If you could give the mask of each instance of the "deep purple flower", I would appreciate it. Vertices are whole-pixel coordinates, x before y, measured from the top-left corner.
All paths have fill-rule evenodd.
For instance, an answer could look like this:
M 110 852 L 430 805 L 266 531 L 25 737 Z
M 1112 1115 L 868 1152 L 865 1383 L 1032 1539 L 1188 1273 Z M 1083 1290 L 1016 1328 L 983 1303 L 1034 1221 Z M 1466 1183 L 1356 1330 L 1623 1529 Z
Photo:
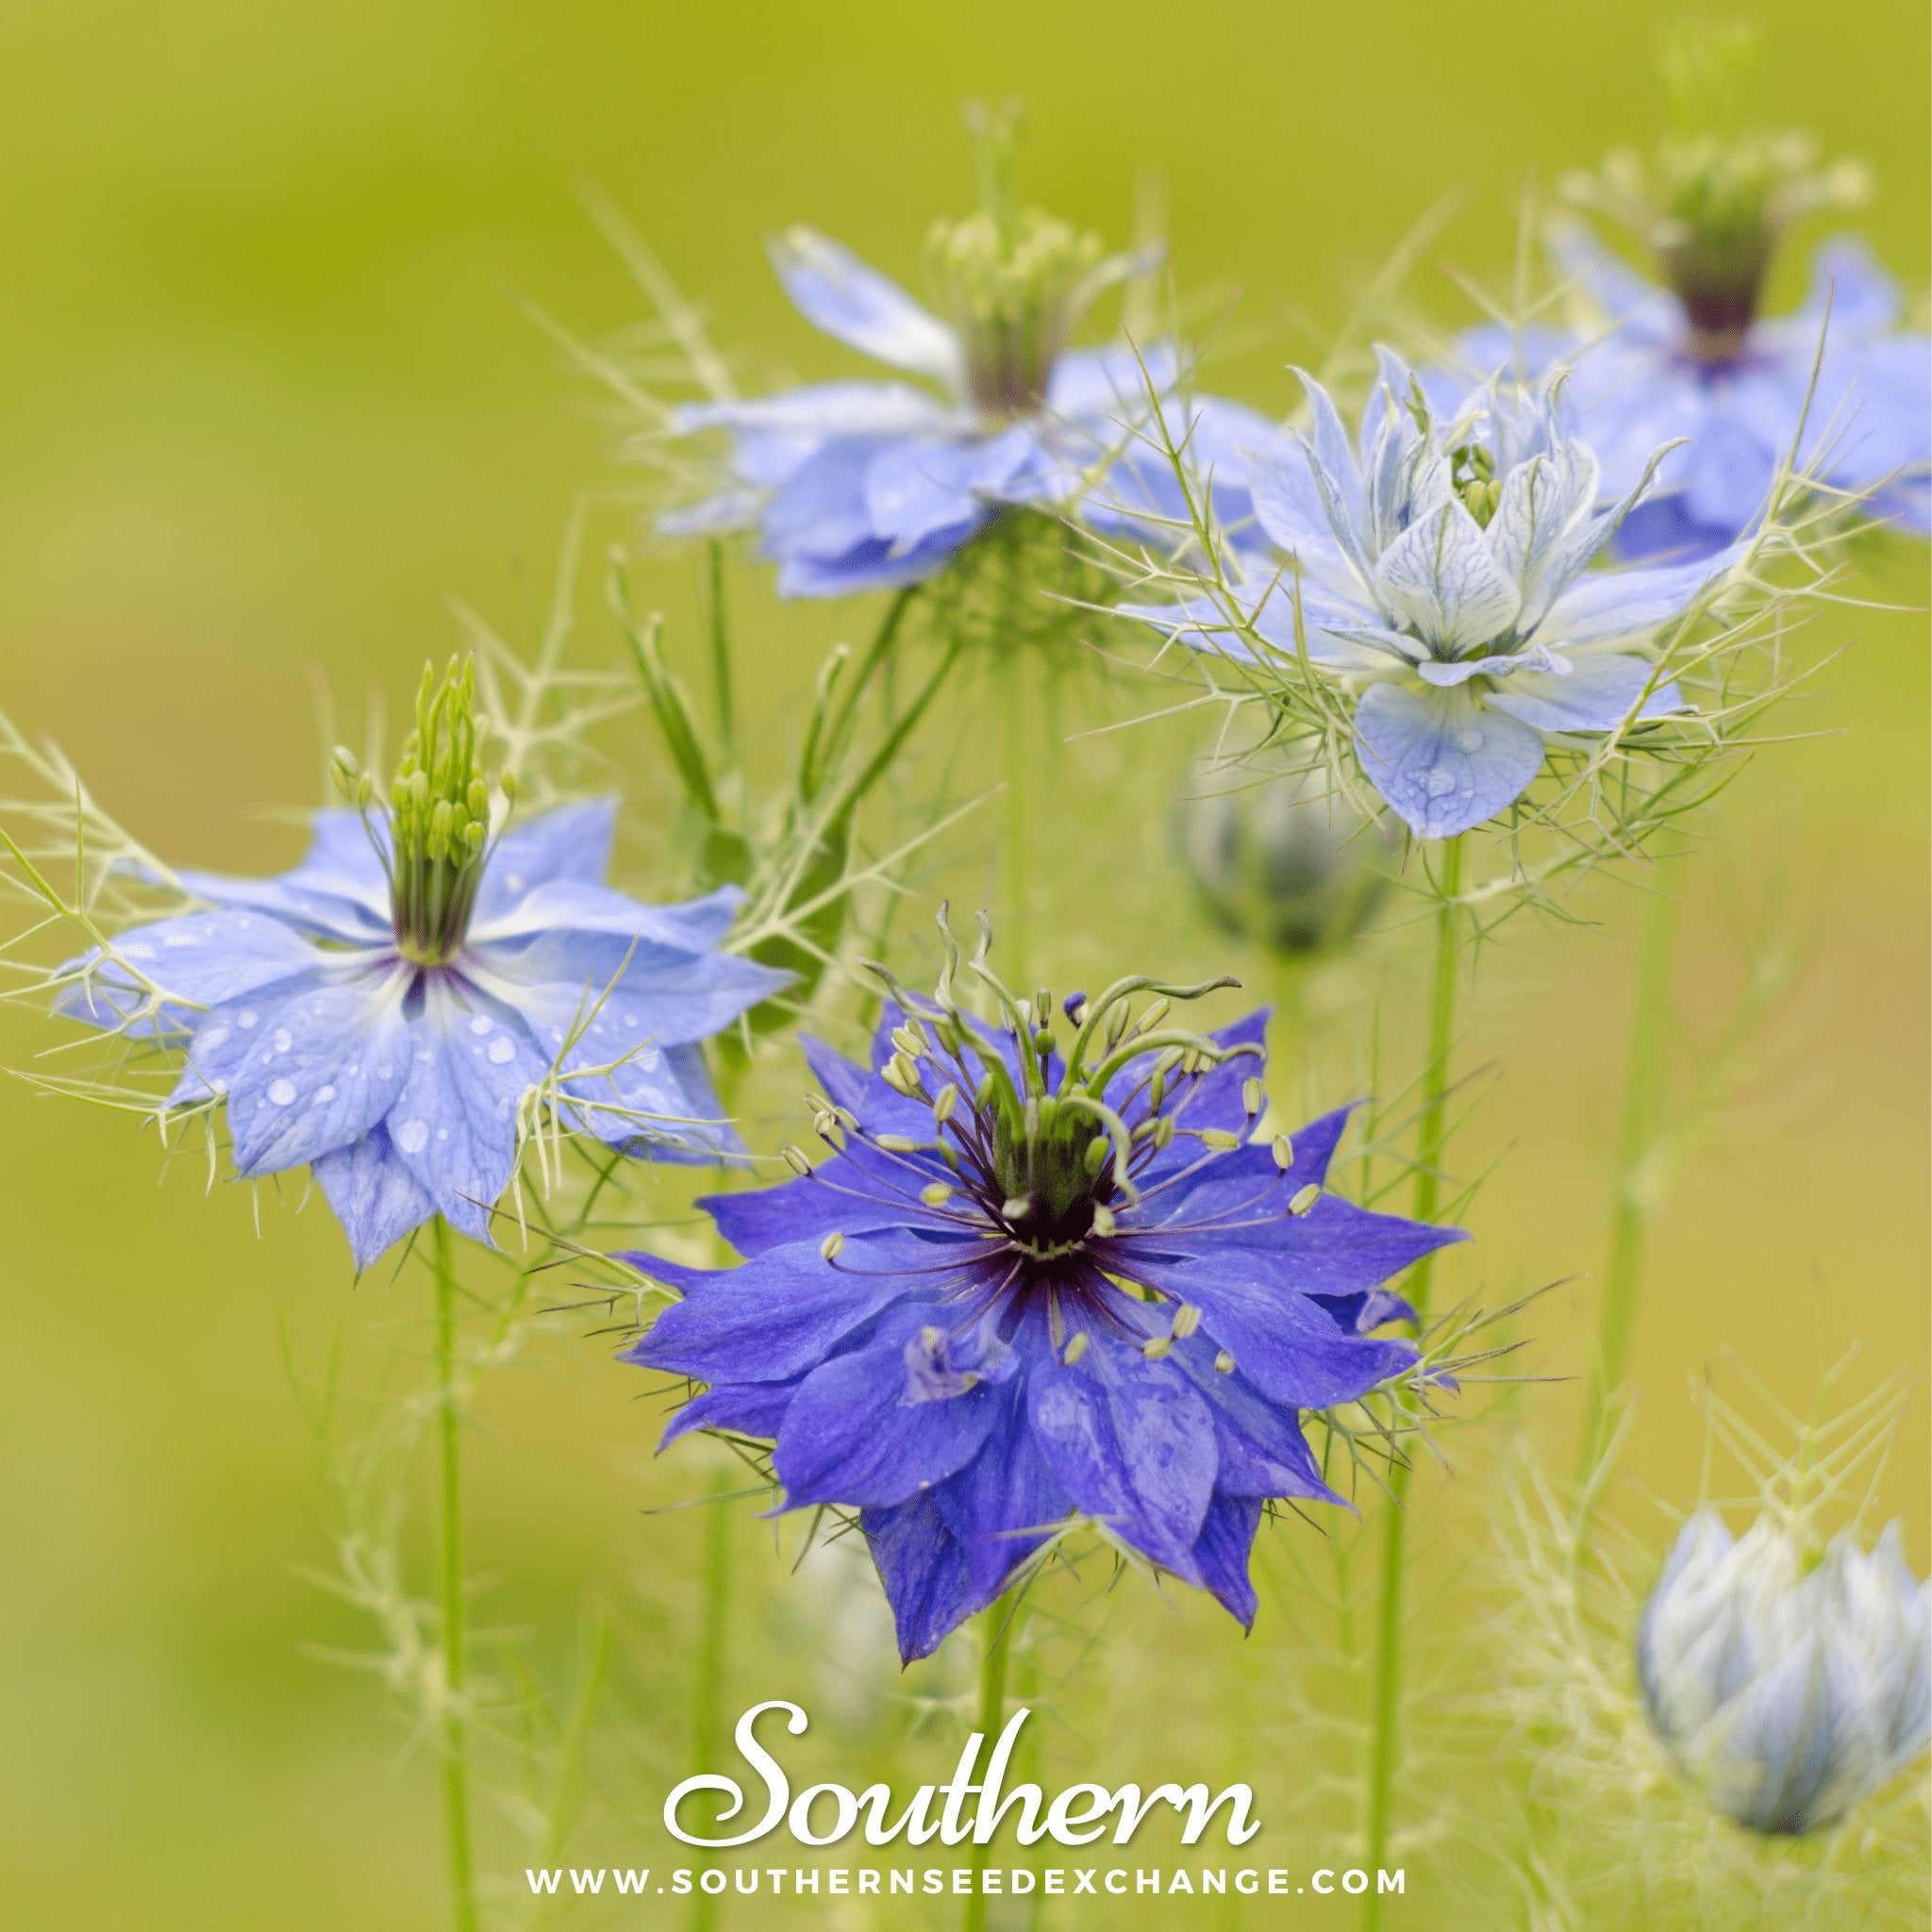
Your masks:
M 1339 1502 L 1303 1440 L 1301 1412 L 1352 1400 L 1414 1367 L 1415 1346 L 1370 1332 L 1412 1311 L 1382 1284 L 1460 1233 L 1366 1211 L 1323 1190 L 1349 1109 L 1331 1112 L 1293 1137 L 1257 1141 L 1265 1011 L 1208 1037 L 1129 1018 L 1128 998 L 1151 982 L 1126 980 L 1092 1004 L 1070 998 L 1071 1044 L 1057 1043 L 1045 995 L 996 1031 L 959 1014 L 946 979 L 933 1002 L 904 995 L 880 1023 L 869 1072 L 809 1041 L 827 1160 L 777 1188 L 704 1202 L 744 1264 L 707 1271 L 635 1254 L 634 1265 L 682 1293 L 624 1359 L 709 1385 L 673 1420 L 665 1440 L 706 1427 L 768 1440 L 788 1507 L 855 1507 L 894 1612 L 903 1657 L 916 1659 L 1001 1592 L 1062 1524 L 1088 1518 L 1124 1549 L 1213 1594 L 1246 1626 L 1257 1612 L 1246 1559 L 1268 1498 Z

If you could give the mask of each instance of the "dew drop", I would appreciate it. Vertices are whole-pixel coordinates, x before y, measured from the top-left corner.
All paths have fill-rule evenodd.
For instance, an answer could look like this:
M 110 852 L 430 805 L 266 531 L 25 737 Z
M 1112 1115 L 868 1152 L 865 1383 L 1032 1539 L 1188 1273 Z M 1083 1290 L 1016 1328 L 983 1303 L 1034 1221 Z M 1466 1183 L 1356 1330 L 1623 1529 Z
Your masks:
M 377 1078 L 387 1080 L 392 1077 L 392 1067 L 389 1065 L 381 1065 L 376 1070 Z
M 179 949 L 195 947 L 201 943 L 199 934 L 175 930 L 163 935 L 162 943 L 164 947 Z
M 1430 797 L 1441 797 L 1456 790 L 1457 781 L 1456 774 L 1446 767 L 1439 766 L 1429 772 L 1425 780 L 1425 790 Z
M 291 1104 L 296 1096 L 296 1090 L 292 1082 L 286 1078 L 278 1078 L 271 1084 L 268 1090 L 268 1097 L 276 1107 L 286 1107 Z
M 211 1053 L 225 1041 L 230 1030 L 225 1026 L 215 1026 L 206 1029 L 196 1037 L 193 1042 L 193 1051 L 201 1053 Z
M 487 1035 L 492 1031 L 493 1024 L 491 1018 L 487 1015 L 479 1013 L 474 1016 L 470 1022 L 471 1031 L 479 1036 Z
M 425 1049 L 417 1051 L 414 1057 L 417 1062 L 425 1065 L 433 1063 L 435 1056 L 432 1051 Z
M 325 1104 L 336 1098 L 337 1089 L 331 1084 L 326 1084 L 317 1090 L 313 1097 L 313 1102 L 318 1105 Z
M 1466 726 L 1455 733 L 1455 742 L 1457 749 L 1466 754 L 1474 754 L 1481 749 L 1485 741 L 1483 733 L 1475 727 Z
M 436 1138 L 439 1142 L 446 1142 L 449 1138 L 449 1131 L 445 1128 L 439 1128 L 436 1132 Z
M 412 1154 L 421 1152 L 428 1143 L 429 1130 L 427 1124 L 420 1119 L 411 1119 L 401 1124 L 394 1132 L 395 1142 L 403 1152 Z
M 515 1050 L 513 1041 L 507 1036 L 499 1036 L 491 1041 L 487 1051 L 487 1058 L 493 1064 L 500 1065 L 507 1064 L 514 1058 Z
M 124 946 L 120 949 L 125 957 L 138 959 L 152 959 L 155 956 L 155 947 L 144 942 L 134 942 Z
M 238 1025 L 244 1030 L 253 1029 L 258 1023 L 258 1015 L 255 1009 L 249 1008 L 242 1011 L 238 1017 Z
M 274 1037 L 274 1048 L 276 1053 L 287 1053 L 292 1045 L 292 1035 L 286 1029 L 277 1029 Z

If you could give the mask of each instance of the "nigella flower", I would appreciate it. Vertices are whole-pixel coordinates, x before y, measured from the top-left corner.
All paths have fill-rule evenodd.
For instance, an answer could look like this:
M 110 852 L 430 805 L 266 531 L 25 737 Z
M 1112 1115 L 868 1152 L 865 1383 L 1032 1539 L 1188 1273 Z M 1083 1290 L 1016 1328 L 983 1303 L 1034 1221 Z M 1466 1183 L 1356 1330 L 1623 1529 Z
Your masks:
M 1151 348 L 1144 363 L 1129 343 L 1088 350 L 1069 346 L 1075 330 L 1101 292 L 1145 264 L 1133 256 L 1104 257 L 1098 240 L 1014 198 L 1011 118 L 991 117 L 978 126 L 983 208 L 964 221 L 936 223 L 926 255 L 943 320 L 838 243 L 806 227 L 793 227 L 770 248 L 774 267 L 795 307 L 824 332 L 922 381 L 836 380 L 752 400 L 691 404 L 675 412 L 680 432 L 727 431 L 730 478 L 718 493 L 661 520 L 672 534 L 755 526 L 761 553 L 777 563 L 781 595 L 827 596 L 916 583 L 933 575 L 1008 507 L 1066 505 L 1150 406 L 1149 392 L 1174 381 L 1172 352 Z
M 1715 1511 L 1704 1508 L 1686 1522 L 1641 1619 L 1637 1654 L 1642 1695 L 1653 1725 L 1679 1769 L 1736 1823 L 1766 1835 L 1800 1836 L 1827 1829 L 1925 1750 L 1928 1739 L 1928 1655 L 1932 1655 L 1932 1596 L 1907 1563 L 1895 1524 L 1868 1554 L 1846 1530 L 1818 1554 L 1767 1516 L 1735 1540 Z
M 1475 329 L 1457 345 L 1472 367 L 1537 373 L 1560 361 L 1575 366 L 1572 397 L 1611 491 L 1627 488 L 1662 440 L 1685 439 L 1659 472 L 1660 491 L 1623 526 L 1618 545 L 1625 556 L 1709 554 L 1733 541 L 1759 517 L 1784 466 L 1922 535 L 1932 529 L 1932 339 L 1903 329 L 1900 291 L 1859 242 L 1840 236 L 1814 256 L 1808 295 L 1793 312 L 1771 319 L 1760 306 L 1781 236 L 1801 214 L 1862 199 L 1863 172 L 1850 162 L 1821 170 L 1809 137 L 1760 128 L 1748 113 L 1753 52 L 1747 30 L 1691 23 L 1664 48 L 1676 125 L 1648 164 L 1626 149 L 1610 155 L 1599 175 L 1574 174 L 1564 184 L 1571 197 L 1625 226 L 1654 253 L 1662 287 L 1633 272 L 1574 225 L 1557 228 L 1553 252 L 1581 301 L 1574 328 Z
M 794 1148 L 795 1180 L 704 1203 L 744 1262 L 732 1270 L 695 1270 L 640 1254 L 626 1258 L 683 1293 L 625 1358 L 710 1385 L 681 1410 L 665 1438 L 710 1427 L 768 1439 L 788 1507 L 856 1507 L 910 1660 L 995 1597 L 1069 1518 L 1091 1519 L 1121 1546 L 1216 1596 L 1244 1625 L 1256 1613 L 1247 1558 L 1267 1498 L 1336 1501 L 1302 1437 L 1302 1411 L 1355 1399 L 1415 1366 L 1415 1347 L 1372 1331 L 1412 1311 L 1381 1284 L 1459 1233 L 1366 1211 L 1324 1191 L 1346 1108 L 1272 1142 L 1257 1141 L 1264 1012 L 1208 1037 L 1163 1024 L 1168 998 L 1204 992 L 1127 978 L 1093 1001 L 1067 1000 L 1072 1040 L 1057 1037 L 1047 994 L 1023 1009 L 991 980 L 1007 1019 L 998 1032 L 958 1010 L 949 968 L 933 1000 L 902 993 L 882 1022 L 868 1070 L 809 1043 L 820 1130 L 833 1153 L 814 1170 Z M 1142 989 L 1165 995 L 1133 1024 L 1128 1000 Z
M 453 666 L 440 684 L 427 672 L 385 822 L 367 811 L 373 787 L 343 752 L 337 767 L 358 808 L 318 812 L 308 857 L 290 874 L 260 881 L 183 872 L 179 881 L 206 908 L 136 926 L 69 970 L 68 1013 L 183 1050 L 184 1064 L 167 1108 L 225 1101 L 234 1169 L 251 1179 L 308 1165 L 346 1231 L 358 1270 L 435 1214 L 487 1241 L 491 1208 L 512 1176 L 531 1093 L 552 1090 L 559 1117 L 614 1147 L 686 1159 L 721 1158 L 738 1149 L 709 1086 L 698 1044 L 784 982 L 785 975 L 718 952 L 738 899 L 729 890 L 680 907 L 644 907 L 603 884 L 615 824 L 610 801 L 564 806 L 519 825 L 493 827 L 470 668 Z
M 1600 467 L 1593 451 L 1570 429 L 1557 376 L 1529 391 L 1499 379 L 1450 408 L 1432 398 L 1400 358 L 1386 349 L 1356 449 L 1323 386 L 1304 376 L 1313 417 L 1311 436 L 1276 437 L 1245 452 L 1246 476 L 1258 524 L 1279 554 L 1224 589 L 1203 590 L 1172 605 L 1125 605 L 1123 609 L 1198 646 L 1252 658 L 1243 631 L 1291 665 L 1300 654 L 1358 694 L 1353 720 L 1363 774 L 1418 836 L 1436 840 L 1460 834 L 1503 811 L 1526 791 L 1543 765 L 1546 740 L 1601 733 L 1684 709 L 1683 698 L 1645 654 L 1661 631 L 1699 602 L 1736 558 L 1615 572 L 1589 570 L 1648 490 L 1658 455 L 1612 507 L 1599 511 Z

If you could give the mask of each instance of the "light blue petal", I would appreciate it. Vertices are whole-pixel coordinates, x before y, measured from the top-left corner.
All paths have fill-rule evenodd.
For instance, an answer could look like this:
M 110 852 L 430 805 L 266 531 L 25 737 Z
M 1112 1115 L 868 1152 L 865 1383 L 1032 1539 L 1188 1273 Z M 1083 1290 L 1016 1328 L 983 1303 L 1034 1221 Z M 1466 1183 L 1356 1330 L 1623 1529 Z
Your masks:
M 258 912 L 222 911 L 183 915 L 130 928 L 115 941 L 115 952 L 172 998 L 141 1027 L 163 1035 L 192 1029 L 199 1009 L 295 978 L 327 962 L 330 957 L 291 924 Z M 129 976 L 96 953 L 88 958 L 100 962 L 90 976 L 61 995 L 59 1011 L 103 1027 L 120 1028 L 142 1008 L 148 996 Z
M 1055 362 L 1048 383 L 1045 401 L 1049 414 L 1069 421 L 1125 425 L 1151 419 L 1157 398 L 1167 396 L 1179 377 L 1179 358 L 1172 342 L 1158 341 L 1139 350 L 1125 343 L 1063 351 Z
M 766 500 L 766 491 L 757 487 L 732 484 L 681 508 L 662 512 L 655 519 L 654 527 L 664 537 L 678 538 L 720 536 L 743 528 L 756 522 Z
M 696 900 L 667 906 L 648 906 L 584 876 L 560 875 L 536 881 L 487 923 L 479 919 L 471 928 L 470 946 L 484 952 L 536 938 L 572 933 L 604 934 L 640 941 L 641 953 L 656 946 L 693 953 L 708 952 L 727 934 L 744 893 L 736 887 L 724 886 Z
M 1511 677 L 1520 671 L 1528 670 L 1561 676 L 1568 675 L 1570 665 L 1538 643 L 1518 653 L 1499 654 L 1450 661 L 1424 659 L 1415 666 L 1416 675 L 1426 684 L 1447 690 L 1466 683 L 1473 677 Z
M 891 444 L 880 439 L 841 439 L 824 445 L 784 484 L 768 507 L 760 530 L 760 549 L 765 556 L 780 561 L 803 557 L 835 559 L 866 543 L 885 544 L 874 528 L 866 500 L 866 478 L 874 461 Z
M 1509 714 L 1541 732 L 1594 732 L 1613 729 L 1627 717 L 1652 674 L 1653 666 L 1642 658 L 1615 654 L 1591 654 L 1571 659 L 1566 675 L 1531 671 L 1517 674 L 1487 698 L 1491 709 Z M 1653 719 L 1684 710 L 1682 696 L 1669 680 L 1664 680 L 1645 702 L 1641 716 Z
M 1903 318 L 1905 306 L 1900 287 L 1861 240 L 1850 234 L 1827 239 L 1813 254 L 1807 296 L 1796 315 L 1814 322 L 1824 322 L 1828 309 L 1831 332 L 1838 337 L 1875 334 L 1895 326 Z
M 272 1028 L 282 1008 L 326 983 L 319 972 L 283 981 L 190 1019 L 197 1021 L 177 1083 L 164 1106 L 173 1108 L 196 1104 L 225 1092 L 236 1073 L 258 1045 L 265 1026 Z
M 347 1236 L 358 1273 L 367 1269 L 391 1245 L 429 1220 L 436 1210 L 435 1204 L 396 1152 L 384 1126 L 377 1124 L 359 1140 L 319 1158 L 313 1164 L 313 1174 Z
M 1519 591 L 1494 558 L 1472 514 L 1454 498 L 1404 531 L 1381 555 L 1374 578 L 1383 603 L 1435 649 L 1458 655 L 1499 637 L 1509 628 L 1521 606 Z
M 1033 435 L 1024 425 L 1015 424 L 996 437 L 968 441 L 909 441 L 883 449 L 869 465 L 864 477 L 864 499 L 873 535 L 887 539 L 898 552 L 906 552 L 941 533 L 957 533 L 962 540 L 988 518 L 987 496 L 999 494 L 1018 475 L 1034 452 Z
M 604 797 L 557 808 L 521 824 L 513 821 L 490 848 L 473 915 L 473 925 L 487 927 L 491 922 L 510 912 L 518 901 L 533 888 L 559 879 L 594 885 L 604 879 L 609 861 L 616 827 L 617 800 Z
M 441 974 L 425 981 L 422 1008 L 409 1019 L 408 1080 L 385 1119 L 390 1138 L 413 1176 L 451 1224 L 486 1244 L 491 1241 L 490 1210 L 508 1185 L 515 1165 L 519 1103 L 549 1072 L 549 1057 L 538 1049 L 517 1013 Z
M 408 1031 L 401 1011 L 410 969 L 397 968 L 316 988 L 280 1006 L 254 1030 L 254 1043 L 227 1081 L 227 1111 L 232 1160 L 237 1174 L 251 1178 L 301 1166 L 359 1137 L 387 1112 L 402 1091 L 409 1070 Z
M 794 226 L 769 245 L 774 266 L 794 305 L 814 325 L 871 357 L 930 377 L 957 394 L 963 385 L 963 359 L 957 335 L 889 278 L 868 266 L 840 244 L 808 227 Z
M 1258 524 L 1274 545 L 1291 557 L 1322 556 L 1341 562 L 1345 555 L 1338 545 L 1329 508 L 1330 499 L 1311 472 L 1312 455 L 1307 446 L 1284 437 L 1242 451 L 1246 479 Z
M 923 581 L 943 568 L 957 551 L 974 535 L 977 525 L 971 529 L 942 531 L 924 542 L 901 552 L 885 540 L 874 538 L 854 544 L 837 555 L 792 555 L 780 558 L 775 588 L 780 598 L 832 598 L 903 588 Z
M 1355 719 L 1364 774 L 1418 837 L 1441 840 L 1464 832 L 1499 813 L 1524 793 L 1541 767 L 1544 750 L 1540 734 L 1520 721 L 1479 707 L 1468 687 L 1438 691 L 1391 683 L 1372 686 L 1362 696 Z
M 373 817 L 367 827 L 359 813 L 345 808 L 318 811 L 311 820 L 311 846 L 303 862 L 291 872 L 269 879 L 236 879 L 211 873 L 190 871 L 176 874 L 184 891 L 223 909 L 258 910 L 288 921 L 305 930 L 361 942 L 387 933 L 391 926 L 388 879 L 381 858 L 371 841 L 371 831 L 386 848 L 387 826 Z
M 712 428 L 797 438 L 816 444 L 840 437 L 886 437 L 944 432 L 958 425 L 958 413 L 924 391 L 903 383 L 848 379 L 804 386 L 760 397 L 738 401 L 684 405 L 674 412 L 674 425 L 684 434 Z
M 1589 573 L 1574 580 L 1539 626 L 1539 637 L 1558 647 L 1648 641 L 1694 604 L 1704 589 L 1733 568 L 1743 553 L 1740 546 L 1732 546 L 1716 555 L 1683 563 Z
M 1604 247 L 1581 222 L 1566 222 L 1557 229 L 1552 240 L 1552 253 L 1558 265 L 1602 308 L 1624 338 L 1651 347 L 1674 343 L 1684 331 L 1683 314 L 1674 296 L 1636 274 Z
M 1568 539 L 1594 511 L 1601 469 L 1591 452 L 1582 442 L 1567 441 L 1513 468 L 1505 474 L 1499 505 L 1485 535 L 1503 571 L 1518 585 L 1524 602 L 1518 625 L 1525 632 L 1533 629 L 1562 587 L 1551 579 L 1550 565 L 1565 554 Z

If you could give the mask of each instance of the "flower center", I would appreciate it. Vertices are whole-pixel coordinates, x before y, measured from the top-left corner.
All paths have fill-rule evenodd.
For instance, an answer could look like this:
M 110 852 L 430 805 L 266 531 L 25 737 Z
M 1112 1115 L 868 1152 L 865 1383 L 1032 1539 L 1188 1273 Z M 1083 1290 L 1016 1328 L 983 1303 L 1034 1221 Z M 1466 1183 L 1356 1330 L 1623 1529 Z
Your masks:
M 1729 367 L 1743 355 L 1778 242 L 1794 221 L 1813 211 L 1857 207 L 1867 196 L 1867 173 L 1856 161 L 1819 166 L 1817 142 L 1805 132 L 1766 128 L 1757 118 L 1758 54 L 1755 30 L 1747 24 L 1691 18 L 1659 42 L 1658 64 L 1669 103 L 1671 125 L 1649 163 L 1628 149 L 1609 154 L 1599 175 L 1576 175 L 1564 185 L 1571 197 L 1616 220 L 1655 251 L 1660 273 L 1684 308 L 1689 354 L 1707 369 Z
M 1480 527 L 1487 528 L 1499 508 L 1502 485 L 1495 475 L 1493 457 L 1485 446 L 1474 443 L 1464 443 L 1451 453 L 1453 489 Z
M 441 678 L 426 665 L 417 699 L 415 728 L 405 741 L 390 792 L 390 836 L 387 848 L 372 834 L 390 874 L 392 924 L 397 951 L 422 966 L 442 964 L 461 950 L 487 857 L 491 806 L 481 756 L 490 726 L 476 709 L 474 661 L 452 658 Z M 348 751 L 339 748 L 334 760 L 337 781 L 346 797 L 367 815 L 375 787 Z M 514 784 L 507 772 L 499 782 L 507 804 L 514 797 Z
M 1015 1000 L 984 966 L 984 948 L 973 964 L 999 1000 L 1008 1052 L 963 1016 L 951 996 L 951 963 L 932 1000 L 914 998 L 888 980 L 905 1016 L 881 1076 L 894 1091 L 930 1109 L 936 1137 L 929 1142 L 886 1135 L 875 1143 L 888 1154 L 936 1153 L 953 1176 L 922 1189 L 924 1205 L 1006 1244 L 1030 1264 L 1047 1263 L 1120 1235 L 1115 1216 L 1138 1201 L 1144 1169 L 1184 1135 L 1199 1140 L 1204 1156 L 1233 1149 L 1241 1136 L 1209 1126 L 1191 1127 L 1184 1118 L 1203 1074 L 1257 1047 L 1224 1047 L 1204 1035 L 1164 1025 L 1173 999 L 1196 997 L 1231 980 L 1183 989 L 1139 978 L 1120 982 L 1093 1003 L 1075 993 L 1061 1008 L 1075 1030 L 1065 1046 L 1056 1039 L 1054 1003 L 1044 990 L 1025 1004 Z M 1242 1085 L 1243 1115 L 1253 1121 L 1263 1108 L 1258 1077 Z M 829 1103 L 817 1102 L 822 1134 L 841 1118 Z M 1137 1018 L 1128 1008 L 1133 994 L 1158 995 Z M 1043 1278 L 1028 1266 L 1022 1285 Z
M 976 115 L 973 121 L 982 208 L 963 220 L 938 220 L 927 237 L 928 270 L 940 306 L 958 333 L 964 355 L 968 399 L 991 422 L 1009 421 L 1036 411 L 1043 405 L 1055 362 L 1092 299 L 1110 278 L 1099 239 L 1037 208 L 1020 207 L 1013 183 L 1017 118 L 1009 112 Z

